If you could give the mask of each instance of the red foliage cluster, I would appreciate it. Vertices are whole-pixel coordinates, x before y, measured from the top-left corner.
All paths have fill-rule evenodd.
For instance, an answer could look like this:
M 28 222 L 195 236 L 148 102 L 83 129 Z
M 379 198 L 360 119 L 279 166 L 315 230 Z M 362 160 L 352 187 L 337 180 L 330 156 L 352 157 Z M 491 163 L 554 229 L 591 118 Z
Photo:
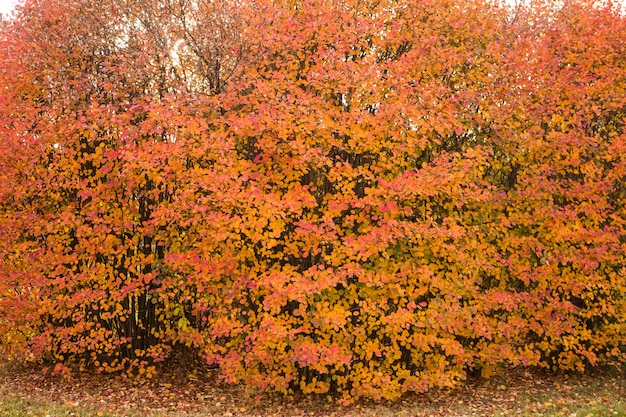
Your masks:
M 10 20 L 0 21 L 0 345 L 5 357 L 71 363 L 106 371 L 130 370 L 149 374 L 176 349 L 189 349 L 220 368 L 223 379 L 282 391 L 333 392 L 344 401 L 360 397 L 395 398 L 405 392 L 452 385 L 474 370 L 489 376 L 494 366 L 537 366 L 579 371 L 600 364 L 621 364 L 626 358 L 626 20 L 614 6 L 575 0 L 556 10 L 547 2 L 507 9 L 476 0 L 249 0 L 27 0 Z

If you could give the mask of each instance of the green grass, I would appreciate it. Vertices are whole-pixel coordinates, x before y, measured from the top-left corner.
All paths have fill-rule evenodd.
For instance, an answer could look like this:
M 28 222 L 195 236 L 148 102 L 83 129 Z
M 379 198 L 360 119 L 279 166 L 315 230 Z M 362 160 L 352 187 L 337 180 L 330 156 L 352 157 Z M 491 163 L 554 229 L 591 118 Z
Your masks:
M 89 417 L 93 416 L 104 417 L 113 417 L 113 415 L 92 410 L 87 410 L 66 406 L 56 404 L 52 402 L 43 402 L 29 398 L 19 398 L 15 396 L 6 394 L 0 394 L 0 416 L 13 417 L 24 417 L 28 416 L 39 417 L 59 417 L 63 416 L 82 417 Z
M 547 387 L 543 392 L 539 389 L 535 392 L 531 391 L 521 396 L 517 409 L 495 414 L 496 417 L 500 417 L 513 415 L 527 417 L 626 417 L 626 381 L 622 379 L 585 379 L 580 382 L 574 378 L 570 381 L 565 381 L 566 385 Z
M 621 417 L 626 416 L 626 403 L 622 402 L 611 404 L 593 404 L 589 405 L 575 404 L 561 404 L 549 402 L 532 406 L 526 406 L 531 410 L 521 410 L 517 412 L 508 412 L 495 414 L 496 417 L 503 417 L 513 415 L 527 417 L 606 417 L 617 416 Z
M 30 396 L 21 397 L 17 394 L 0 391 L 0 417 L 85 417 L 119 417 L 123 416 L 134 417 L 145 416 L 144 413 L 131 412 L 117 413 L 107 412 L 74 404 L 60 404 L 54 401 L 44 397 L 38 398 L 34 398 Z

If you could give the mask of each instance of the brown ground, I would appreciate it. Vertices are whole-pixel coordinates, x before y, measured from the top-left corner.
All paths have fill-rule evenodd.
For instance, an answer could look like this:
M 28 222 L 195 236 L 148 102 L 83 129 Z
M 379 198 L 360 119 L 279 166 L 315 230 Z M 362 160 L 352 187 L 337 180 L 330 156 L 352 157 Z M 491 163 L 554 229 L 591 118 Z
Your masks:
M 421 395 L 408 395 L 393 403 L 376 403 L 363 401 L 345 408 L 331 403 L 325 398 L 291 399 L 246 390 L 238 386 L 220 386 L 213 371 L 208 370 L 202 374 L 185 372 L 180 368 L 163 373 L 149 381 L 114 375 L 74 374 L 70 380 L 45 375 L 41 368 L 5 366 L 0 366 L 0 393 L 6 395 L 20 395 L 40 401 L 61 404 L 81 410 L 95 410 L 110 415 L 225 416 L 283 416 L 287 417 L 306 416 L 449 416 L 538 415 L 573 415 L 571 409 L 586 404 L 616 402 L 626 399 L 626 378 L 603 375 L 590 376 L 554 375 L 524 371 L 508 372 L 506 376 L 497 376 L 488 380 L 482 379 L 473 380 L 454 390 L 432 392 Z

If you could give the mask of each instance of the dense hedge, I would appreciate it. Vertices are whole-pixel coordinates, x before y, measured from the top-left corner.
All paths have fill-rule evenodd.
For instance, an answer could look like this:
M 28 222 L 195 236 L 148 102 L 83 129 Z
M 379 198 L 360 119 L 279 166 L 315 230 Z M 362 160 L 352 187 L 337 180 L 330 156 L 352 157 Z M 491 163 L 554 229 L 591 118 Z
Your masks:
M 393 399 L 406 392 L 453 385 L 475 370 L 488 377 L 496 366 L 536 366 L 581 371 L 590 366 L 623 363 L 626 358 L 626 132 L 626 20 L 612 7 L 573 1 L 554 11 L 550 3 L 507 9 L 477 1 L 417 0 L 212 1 L 168 0 L 30 0 L 0 26 L 0 344 L 4 357 L 79 366 L 153 374 L 155 365 L 183 348 L 219 366 L 223 379 L 282 391 L 333 392 L 346 401 L 360 397 Z

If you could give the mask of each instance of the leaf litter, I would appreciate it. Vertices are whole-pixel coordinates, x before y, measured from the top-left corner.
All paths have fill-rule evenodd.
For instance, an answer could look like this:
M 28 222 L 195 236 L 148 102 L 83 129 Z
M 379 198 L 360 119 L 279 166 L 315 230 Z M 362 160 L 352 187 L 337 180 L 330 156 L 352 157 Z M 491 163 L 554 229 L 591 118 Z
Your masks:
M 124 375 L 73 373 L 69 380 L 47 374 L 39 367 L 24 368 L 3 364 L 0 368 L 0 395 L 14 395 L 85 411 L 91 411 L 99 415 L 185 416 L 262 417 L 372 417 L 377 416 L 424 417 L 549 416 L 586 417 L 576 411 L 591 407 L 615 404 L 620 405 L 612 415 L 620 415 L 626 395 L 626 377 L 620 374 L 572 375 L 514 370 L 488 379 L 475 378 L 455 389 L 435 390 L 422 394 L 408 394 L 395 402 L 363 400 L 349 406 L 342 406 L 330 401 L 328 397 L 284 396 L 247 389 L 238 385 L 226 385 L 219 383 L 216 371 L 208 369 L 186 373 L 180 369 L 166 369 L 151 379 L 129 377 Z

